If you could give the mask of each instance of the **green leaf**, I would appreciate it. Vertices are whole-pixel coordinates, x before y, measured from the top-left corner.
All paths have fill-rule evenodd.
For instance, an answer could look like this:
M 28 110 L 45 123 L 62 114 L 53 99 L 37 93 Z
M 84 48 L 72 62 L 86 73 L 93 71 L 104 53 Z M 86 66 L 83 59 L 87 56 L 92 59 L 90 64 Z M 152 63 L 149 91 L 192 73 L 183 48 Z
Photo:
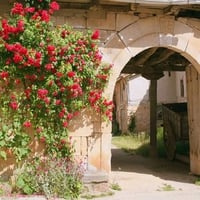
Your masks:
M 1 141 L 0 142 L 0 146 L 2 147 L 6 145 L 5 141 L 3 140 Z
M 5 161 L 7 159 L 7 155 L 6 152 L 1 150 L 0 153 L 0 157 L 2 157 Z
M 22 189 L 25 185 L 25 183 L 22 177 L 19 176 L 16 182 L 17 187 L 18 187 Z
M 28 195 L 33 194 L 34 191 L 33 190 L 29 185 L 25 185 L 23 189 L 23 190 L 25 194 L 30 194 Z

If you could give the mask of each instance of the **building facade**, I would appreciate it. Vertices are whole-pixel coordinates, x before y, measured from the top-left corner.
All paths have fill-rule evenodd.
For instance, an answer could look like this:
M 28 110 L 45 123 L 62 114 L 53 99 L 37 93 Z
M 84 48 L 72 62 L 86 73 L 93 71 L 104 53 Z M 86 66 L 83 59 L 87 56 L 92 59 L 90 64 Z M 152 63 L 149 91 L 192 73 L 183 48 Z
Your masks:
M 173 0 L 154 0 L 150 1 L 146 0 L 101 0 L 97 1 L 89 0 L 59 0 L 62 9 L 52 17 L 52 21 L 57 25 L 68 24 L 79 30 L 85 31 L 87 29 L 100 29 L 100 41 L 99 45 L 102 52 L 104 61 L 113 64 L 113 68 L 109 83 L 104 95 L 112 99 L 117 81 L 121 73 L 125 73 L 132 74 L 136 72 L 151 81 L 152 85 L 152 91 L 155 93 L 156 80 L 163 76 L 164 71 L 177 71 L 182 70 L 183 66 L 186 73 L 188 106 L 189 110 L 188 114 L 190 130 L 190 164 L 191 172 L 195 174 L 200 174 L 200 127 L 199 129 L 200 109 L 199 103 L 200 97 L 199 91 L 200 83 L 200 58 L 199 54 L 200 50 L 200 19 L 199 14 L 200 8 L 198 0 Z M 71 127 L 71 134 L 76 143 L 77 154 L 84 158 L 88 169 L 109 173 L 111 169 L 111 133 L 112 123 L 102 122 L 98 116 L 93 117 L 94 113 L 84 112 L 80 117 L 75 120 L 73 127 Z M 7 17 L 11 5 L 14 0 L 0 2 L 0 16 Z M 151 99 L 156 99 L 153 95 Z M 181 62 L 175 62 L 176 60 Z

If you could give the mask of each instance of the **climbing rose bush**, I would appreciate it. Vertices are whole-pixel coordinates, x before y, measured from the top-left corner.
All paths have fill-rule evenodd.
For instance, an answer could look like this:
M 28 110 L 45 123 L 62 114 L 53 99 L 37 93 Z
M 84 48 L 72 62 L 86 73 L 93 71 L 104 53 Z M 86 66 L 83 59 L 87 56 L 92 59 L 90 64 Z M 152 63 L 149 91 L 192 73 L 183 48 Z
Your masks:
M 66 25 L 56 27 L 50 22 L 50 17 L 55 11 L 59 10 L 59 6 L 55 1 L 45 0 L 34 1 L 30 0 L 26 0 L 26 4 L 15 3 L 11 10 L 9 19 L 1 19 L 0 24 L 0 131 L 0 153 L 1 157 L 6 158 L 8 150 L 16 156 L 17 162 L 26 157 L 30 151 L 29 145 L 31 140 L 29 132 L 33 132 L 34 136 L 42 143 L 45 144 L 46 153 L 62 157 L 70 155 L 72 153 L 68 144 L 68 127 L 72 119 L 79 114 L 82 109 L 91 108 L 96 112 L 100 113 L 103 118 L 111 119 L 113 103 L 103 96 L 103 92 L 109 77 L 112 65 L 102 64 L 102 55 L 98 48 L 99 30 L 93 32 L 89 30 L 85 33 L 77 31 Z

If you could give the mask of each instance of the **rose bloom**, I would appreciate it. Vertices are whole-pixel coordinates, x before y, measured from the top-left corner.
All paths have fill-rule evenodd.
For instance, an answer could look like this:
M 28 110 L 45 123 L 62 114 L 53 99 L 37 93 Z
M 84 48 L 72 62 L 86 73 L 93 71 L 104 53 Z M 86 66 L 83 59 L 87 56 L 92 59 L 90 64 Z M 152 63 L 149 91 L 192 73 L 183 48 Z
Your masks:
M 60 105 L 61 104 L 61 100 L 59 99 L 57 99 L 55 103 L 56 105 Z
M 48 90 L 44 89 L 38 89 L 37 96 L 38 94 L 38 98 L 43 99 L 47 96 L 48 92 Z
M 15 82 L 16 85 L 18 85 L 22 82 L 21 81 L 20 79 L 16 79 Z
M 9 77 L 9 72 L 5 71 L 1 71 L 3 72 L 0 72 L 0 76 L 3 80 L 5 77 L 5 79 Z
M 51 52 L 55 50 L 55 46 L 51 45 L 48 45 L 47 47 L 47 51 L 50 52 Z
M 52 71 L 50 70 L 53 69 L 53 65 L 49 63 L 45 65 L 45 69 L 48 71 Z
M 63 75 L 63 73 L 61 72 L 56 72 L 56 76 L 59 78 L 61 78 Z
M 71 71 L 67 73 L 67 76 L 70 78 L 74 77 L 76 73 L 72 71 Z
M 24 9 L 22 4 L 20 3 L 15 3 L 13 8 L 11 10 L 12 15 L 13 14 L 24 15 Z
M 68 125 L 68 122 L 66 121 L 63 122 L 63 126 L 65 129 Z
M 46 139 L 45 135 L 44 137 L 43 135 L 40 139 L 41 142 L 44 143 L 45 143 Z
M 25 12 L 28 13 L 34 13 L 35 12 L 35 8 L 33 7 L 27 7 L 26 9 L 25 7 Z
M 60 141 L 62 145 L 65 145 L 66 143 L 66 139 L 61 139 L 61 141 Z
M 18 20 L 17 27 L 17 28 L 19 32 L 24 30 L 24 21 L 22 20 Z
M 50 17 L 49 13 L 45 10 L 42 10 L 40 14 L 41 18 L 42 21 L 49 22 L 50 21 Z
M 13 58 L 13 60 L 15 63 L 19 63 L 22 62 L 23 58 L 20 54 L 16 53 Z
M 55 1 L 54 1 L 50 3 L 50 8 L 53 10 L 59 10 L 59 4 Z
M 13 102 L 10 102 L 9 106 L 14 110 L 17 110 L 18 108 L 18 103 L 15 101 L 11 101 Z
M 25 121 L 23 124 L 23 126 L 27 128 L 31 127 L 31 125 L 32 125 L 30 121 Z
M 91 38 L 94 40 L 100 39 L 99 38 L 99 30 L 97 30 L 92 34 Z

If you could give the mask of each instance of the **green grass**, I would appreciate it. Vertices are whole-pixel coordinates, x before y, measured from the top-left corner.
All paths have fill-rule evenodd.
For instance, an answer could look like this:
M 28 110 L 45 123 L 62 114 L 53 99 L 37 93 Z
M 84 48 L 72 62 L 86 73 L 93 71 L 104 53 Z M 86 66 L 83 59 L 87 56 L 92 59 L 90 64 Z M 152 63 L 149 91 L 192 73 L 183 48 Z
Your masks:
M 200 186 L 200 178 L 197 178 L 197 180 L 195 180 L 195 185 L 196 185 Z
M 112 183 L 110 187 L 111 187 L 112 190 L 121 191 L 122 190 L 118 183 Z
M 145 134 L 147 133 L 143 133 L 141 134 L 135 134 L 119 136 L 114 136 L 112 139 L 112 143 L 118 147 L 122 149 L 126 152 L 133 154 L 136 154 L 141 155 L 147 157 L 149 156 L 149 142 L 150 140 L 149 135 Z M 157 143 L 158 153 L 159 157 L 165 157 L 166 155 L 163 140 L 162 132 L 162 128 L 158 128 L 157 137 Z
M 162 188 L 161 186 L 160 189 L 156 190 L 159 191 L 175 191 L 175 188 L 172 186 L 168 184 L 163 184 Z
M 149 155 L 149 150 L 150 146 L 149 144 L 150 138 L 148 134 L 144 133 L 138 134 L 134 134 L 133 132 L 133 134 L 117 136 L 113 136 L 112 141 L 113 144 L 122 149 L 126 152 L 133 154 L 141 155 L 145 157 L 148 157 Z M 158 156 L 162 158 L 165 158 L 166 156 L 166 152 L 164 143 L 163 138 L 163 128 L 161 127 L 157 129 L 157 144 Z M 187 141 L 178 141 L 176 144 L 176 153 L 178 154 L 185 155 L 189 155 L 189 142 Z
M 97 195 L 90 194 L 82 195 L 81 198 L 86 199 L 93 199 L 105 197 L 114 195 L 114 192 L 110 191 L 106 193 L 104 193 Z

